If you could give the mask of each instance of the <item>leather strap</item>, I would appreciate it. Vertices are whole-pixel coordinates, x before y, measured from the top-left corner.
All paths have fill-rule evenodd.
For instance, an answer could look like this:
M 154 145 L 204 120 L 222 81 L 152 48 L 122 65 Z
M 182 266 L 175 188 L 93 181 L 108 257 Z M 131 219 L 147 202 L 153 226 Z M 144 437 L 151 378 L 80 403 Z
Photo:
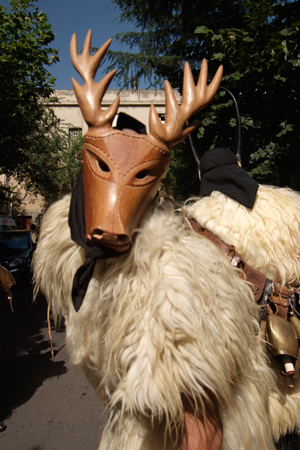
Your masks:
M 254 294 L 256 302 L 260 302 L 259 301 L 263 294 L 266 282 L 266 276 L 260 272 L 254 269 L 247 264 L 243 262 L 241 256 L 235 249 L 234 245 L 228 245 L 211 232 L 200 225 L 193 219 L 190 219 L 189 221 L 193 229 L 196 233 L 201 235 L 205 237 L 213 243 L 227 258 L 230 262 L 232 266 L 237 267 L 241 269 L 241 276 L 245 275 L 247 283 L 248 282 L 252 284 L 250 286 Z
M 293 289 L 289 289 L 285 286 L 281 286 L 274 283 L 269 299 L 269 303 L 267 306 L 269 314 L 276 314 L 282 317 L 286 320 L 288 319 L 289 307 L 290 306 L 289 299 L 293 297 L 294 293 Z
M 242 278 L 245 274 L 246 281 L 250 283 L 251 288 L 254 294 L 256 302 L 260 305 L 261 312 L 260 321 L 260 325 L 261 329 L 260 334 L 262 344 L 265 352 L 267 352 L 264 342 L 270 342 L 269 338 L 265 336 L 266 330 L 266 321 L 269 316 L 279 316 L 284 319 L 283 324 L 288 322 L 291 311 L 292 305 L 295 300 L 295 293 L 300 294 L 298 290 L 294 289 L 290 289 L 286 287 L 273 282 L 261 273 L 242 261 L 241 257 L 235 250 L 234 246 L 230 246 L 226 244 L 218 238 L 212 233 L 202 227 L 192 218 L 190 224 L 195 232 L 205 237 L 215 244 L 219 249 L 229 260 L 232 265 L 241 269 L 239 276 Z M 299 377 L 300 373 L 300 350 L 298 350 L 298 358 L 295 371 L 293 373 L 293 377 Z M 284 332 L 279 336 L 284 339 Z M 282 372 L 286 377 L 289 373 Z M 287 354 L 294 356 L 291 352 Z
M 193 229 L 196 233 L 201 235 L 205 237 L 217 246 L 219 250 L 223 253 L 234 267 L 238 267 L 242 260 L 240 254 L 236 251 L 234 246 L 228 245 L 221 240 L 215 235 L 208 230 L 197 223 L 194 219 L 190 219 L 189 221 Z
M 252 289 L 255 297 L 255 301 L 258 302 L 261 298 L 264 291 L 265 286 L 266 282 L 267 279 L 265 275 L 249 266 L 248 264 L 242 262 L 240 266 L 239 267 L 241 268 L 245 275 L 247 281 L 250 282 L 253 287 L 251 286 Z

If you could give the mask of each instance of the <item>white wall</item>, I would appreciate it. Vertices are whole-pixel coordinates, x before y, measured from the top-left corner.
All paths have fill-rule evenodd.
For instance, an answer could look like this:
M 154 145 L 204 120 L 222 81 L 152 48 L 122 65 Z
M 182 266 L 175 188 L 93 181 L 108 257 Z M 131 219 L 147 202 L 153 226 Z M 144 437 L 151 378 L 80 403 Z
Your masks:
M 121 91 L 115 90 L 108 90 L 104 96 L 101 106 L 104 110 L 109 107 L 118 95 L 120 95 L 120 102 L 118 112 L 124 112 L 134 117 L 146 125 L 148 131 L 149 113 L 151 104 L 154 104 L 158 114 L 165 114 L 165 97 L 164 90 L 125 90 Z M 56 115 L 63 120 L 67 127 L 69 125 L 76 128 L 81 128 L 84 135 L 88 128 L 83 118 L 74 93 L 73 90 L 56 90 L 54 95 L 58 98 L 58 102 L 53 104 L 52 108 L 54 109 Z M 181 99 L 178 91 L 174 91 L 179 103 Z

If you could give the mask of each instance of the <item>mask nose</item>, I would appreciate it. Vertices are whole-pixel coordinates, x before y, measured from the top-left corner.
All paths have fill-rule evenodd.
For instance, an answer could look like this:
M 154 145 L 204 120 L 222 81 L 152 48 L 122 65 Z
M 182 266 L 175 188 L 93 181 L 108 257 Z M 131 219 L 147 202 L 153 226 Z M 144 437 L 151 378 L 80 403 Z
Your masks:
M 98 228 L 92 231 L 86 238 L 94 245 L 101 245 L 109 247 L 121 252 L 125 251 L 129 248 L 130 244 L 130 240 L 128 236 L 124 234 L 119 234 L 105 231 Z

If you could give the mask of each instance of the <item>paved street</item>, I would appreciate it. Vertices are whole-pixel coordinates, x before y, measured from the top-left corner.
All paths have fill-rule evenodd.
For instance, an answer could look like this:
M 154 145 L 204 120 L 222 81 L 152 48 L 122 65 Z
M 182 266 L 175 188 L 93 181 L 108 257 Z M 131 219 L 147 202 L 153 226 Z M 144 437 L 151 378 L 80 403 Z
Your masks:
M 4 421 L 7 427 L 5 431 L 0 433 L 0 450 L 97 450 L 105 420 L 104 408 L 102 402 L 97 396 L 79 369 L 69 364 L 65 344 L 65 333 L 63 328 L 59 333 L 52 328 L 55 358 L 51 360 L 46 315 L 46 302 L 42 297 L 37 304 L 32 304 L 31 288 L 27 286 L 16 288 L 14 295 L 14 313 L 10 312 L 9 304 L 4 295 L 0 295 L 0 345 L 1 351 L 0 374 L 0 420 Z

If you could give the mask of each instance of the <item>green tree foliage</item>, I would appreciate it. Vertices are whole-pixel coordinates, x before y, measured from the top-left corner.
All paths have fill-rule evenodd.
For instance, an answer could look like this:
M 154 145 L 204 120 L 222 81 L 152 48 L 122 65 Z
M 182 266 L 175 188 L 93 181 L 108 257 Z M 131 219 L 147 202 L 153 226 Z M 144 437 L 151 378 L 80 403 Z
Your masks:
M 43 115 L 36 128 L 30 135 L 28 140 L 26 164 L 19 164 L 14 172 L 22 182 L 27 191 L 41 195 L 45 201 L 45 205 L 48 205 L 63 195 L 70 192 L 73 188 L 79 172 L 81 165 L 76 156 L 79 150 L 78 146 L 82 144 L 82 138 L 80 137 L 75 141 L 69 142 L 69 134 L 64 125 L 55 115 L 51 107 L 44 105 Z
M 60 183 L 60 196 L 71 192 L 75 186 L 81 169 L 81 155 L 83 140 L 83 136 L 80 135 L 70 141 L 69 135 L 68 137 L 69 142 L 67 147 L 63 151 L 60 156 L 60 161 L 58 166 Z
M 18 181 L 25 181 L 32 191 L 44 194 L 45 186 L 41 184 L 45 182 L 52 186 L 49 163 L 43 156 L 44 149 L 34 142 L 35 139 L 46 141 L 45 136 L 49 131 L 50 122 L 53 121 L 44 105 L 44 101 L 49 98 L 53 91 L 54 79 L 46 68 L 58 61 L 58 51 L 49 46 L 54 37 L 46 16 L 35 4 L 37 0 L 10 0 L 8 8 L 0 5 L 0 130 L 0 173 L 10 176 L 14 176 Z M 44 176 L 37 168 L 40 163 L 42 168 L 42 160 L 46 170 Z M 52 143 L 56 144 L 53 136 Z
M 0 214 L 6 216 L 11 216 L 13 209 L 16 209 L 20 207 L 22 202 L 20 194 L 18 192 L 18 186 L 12 184 L 10 179 L 8 178 L 0 182 Z
M 45 208 L 60 197 L 71 192 L 77 180 L 81 165 L 77 155 L 81 149 L 83 139 L 81 136 L 70 142 L 69 134 L 66 125 L 61 122 L 55 115 L 51 108 L 44 104 L 41 120 L 37 123 L 35 128 L 29 135 L 27 140 L 26 157 L 24 161 L 20 161 L 13 172 L 13 177 L 7 177 L 7 181 L 0 186 L 0 212 L 6 211 L 7 207 L 11 209 L 11 204 L 15 210 L 20 206 L 21 200 L 19 188 L 13 180 L 13 178 L 21 181 L 21 186 L 34 195 L 41 195 L 44 199 L 44 206 Z
M 150 86 L 161 87 L 161 80 L 168 78 L 174 88 L 181 88 L 183 60 L 189 61 L 196 79 L 203 57 L 208 59 L 211 76 L 221 63 L 224 67 L 224 76 L 222 84 L 233 92 L 238 101 L 242 118 L 243 136 L 242 151 L 243 165 L 259 181 L 300 188 L 299 127 L 300 120 L 299 105 L 300 53 L 300 0 L 294 0 L 213 0 L 209 2 L 202 0 L 187 1 L 183 0 L 113 0 L 121 10 L 120 20 L 131 20 L 141 31 L 117 35 L 119 40 L 130 45 L 133 51 L 138 48 L 137 55 L 110 52 L 111 66 L 119 68 L 119 79 L 123 79 L 125 87 L 130 85 L 134 78 L 146 77 Z M 216 145 L 233 148 L 235 120 L 233 103 L 228 94 L 221 92 L 206 113 L 201 113 L 202 123 L 198 132 L 202 152 Z M 172 178 L 173 182 L 182 178 L 180 171 L 181 163 L 174 162 Z M 190 185 L 190 176 L 196 177 L 196 168 L 191 166 L 186 175 Z M 184 150 L 175 151 L 184 155 L 184 165 L 189 158 L 187 145 Z M 191 193 L 197 193 L 196 180 Z

